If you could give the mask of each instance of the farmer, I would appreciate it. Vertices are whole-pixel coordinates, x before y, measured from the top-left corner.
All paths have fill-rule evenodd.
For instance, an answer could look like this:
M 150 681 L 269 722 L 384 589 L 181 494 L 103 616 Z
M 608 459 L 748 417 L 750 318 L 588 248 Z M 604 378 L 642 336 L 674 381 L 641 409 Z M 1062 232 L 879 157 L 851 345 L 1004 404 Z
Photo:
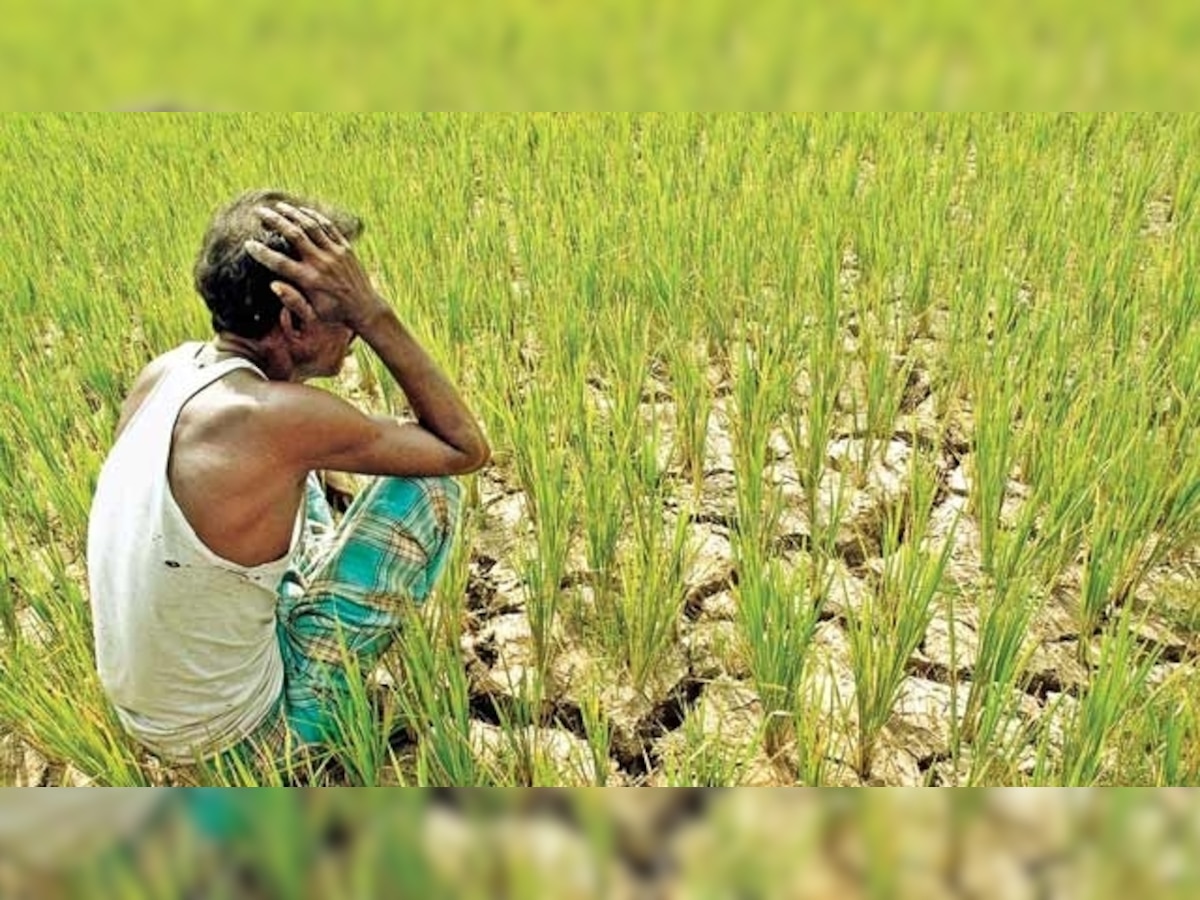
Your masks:
M 339 704 L 349 695 L 351 670 L 368 674 L 394 638 L 407 604 L 426 600 L 446 560 L 457 516 L 460 490 L 451 476 L 477 471 L 491 455 L 479 425 L 454 386 L 371 285 L 349 242 L 362 230 L 359 218 L 277 191 L 259 190 L 242 195 L 214 215 L 193 270 L 196 288 L 209 307 L 215 338 L 185 344 L 155 359 L 139 374 L 121 411 L 114 443 L 99 476 L 89 520 L 87 559 L 99 677 L 125 728 L 143 745 L 172 764 L 217 760 L 275 764 L 294 749 L 336 745 Z M 373 351 L 405 393 L 417 422 L 367 415 L 333 393 L 305 384 L 308 379 L 337 375 L 357 338 Z M 316 474 L 326 470 L 377 476 L 335 526 Z

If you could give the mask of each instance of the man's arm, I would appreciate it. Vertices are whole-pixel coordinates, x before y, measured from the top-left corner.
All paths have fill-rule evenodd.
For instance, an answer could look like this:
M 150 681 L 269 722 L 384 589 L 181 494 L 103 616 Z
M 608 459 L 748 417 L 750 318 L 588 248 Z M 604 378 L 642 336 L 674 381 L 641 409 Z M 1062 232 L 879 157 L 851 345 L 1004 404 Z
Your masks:
M 372 475 L 417 476 L 459 475 L 479 469 L 487 460 L 486 444 L 471 454 L 458 449 L 419 423 L 399 421 L 391 417 L 366 415 L 351 404 L 329 392 L 302 384 L 276 383 L 270 386 L 269 398 L 261 410 L 264 414 L 260 420 L 268 433 L 264 435 L 280 463 L 299 473 L 322 469 Z
M 295 260 L 253 241 L 247 244 L 247 251 L 260 263 L 288 280 L 271 285 L 286 307 L 305 320 L 321 319 L 346 323 L 372 348 L 405 394 L 419 422 L 402 424 L 390 418 L 366 416 L 338 397 L 298 385 L 277 394 L 276 419 L 287 432 L 311 436 L 292 445 L 308 469 L 322 468 L 373 474 L 416 475 L 464 474 L 484 466 L 491 454 L 480 427 L 450 381 L 371 286 L 345 238 L 319 213 L 278 204 L 276 209 L 264 208 L 259 211 L 266 224 L 286 237 L 299 258 Z
M 468 471 L 482 467 L 490 457 L 490 450 L 476 420 L 451 382 L 425 350 L 416 341 L 391 309 L 380 300 L 377 310 L 358 327 L 358 334 L 376 354 L 403 391 L 420 425 L 461 454 Z

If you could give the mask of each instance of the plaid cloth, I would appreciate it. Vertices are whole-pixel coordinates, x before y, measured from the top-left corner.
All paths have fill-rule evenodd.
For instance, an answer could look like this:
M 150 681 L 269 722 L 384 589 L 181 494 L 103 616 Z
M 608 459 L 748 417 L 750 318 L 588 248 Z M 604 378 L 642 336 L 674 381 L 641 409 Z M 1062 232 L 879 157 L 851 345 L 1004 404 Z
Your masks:
M 217 759 L 218 769 L 231 765 L 259 769 L 309 754 L 315 747 L 337 743 L 336 709 L 350 691 L 349 678 L 369 675 L 394 640 L 407 603 L 424 603 L 435 585 L 449 555 L 459 511 L 460 489 L 449 477 L 415 478 L 379 477 L 355 499 L 337 526 L 316 476 L 309 477 L 306 495 L 306 524 L 303 541 L 278 588 L 278 634 L 285 671 L 283 693 L 273 710 L 251 735 Z M 359 674 L 353 677 L 347 669 L 348 659 Z

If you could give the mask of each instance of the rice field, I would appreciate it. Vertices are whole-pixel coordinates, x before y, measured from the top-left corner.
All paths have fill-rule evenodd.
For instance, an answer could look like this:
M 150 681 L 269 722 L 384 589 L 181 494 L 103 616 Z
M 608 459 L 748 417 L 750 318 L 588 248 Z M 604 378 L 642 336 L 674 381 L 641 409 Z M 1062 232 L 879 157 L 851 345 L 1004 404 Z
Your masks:
M 395 651 L 344 712 L 354 739 L 336 752 L 335 782 L 370 785 L 1174 785 L 1200 782 L 1200 452 L 1200 242 L 1198 235 L 1200 116 L 196 116 L 140 114 L 0 117 L 0 332 L 0 784 L 190 784 L 195 774 L 167 770 L 124 737 L 94 675 L 83 553 L 88 504 L 126 389 L 145 362 L 182 341 L 208 337 L 207 313 L 190 286 L 190 265 L 211 210 L 245 188 L 275 184 L 355 209 L 368 223 L 359 251 L 385 296 L 454 378 L 484 423 L 494 452 L 490 467 L 468 478 L 460 542 L 434 599 L 399 636 Z M 404 396 L 363 348 L 331 388 L 377 411 L 406 414 Z

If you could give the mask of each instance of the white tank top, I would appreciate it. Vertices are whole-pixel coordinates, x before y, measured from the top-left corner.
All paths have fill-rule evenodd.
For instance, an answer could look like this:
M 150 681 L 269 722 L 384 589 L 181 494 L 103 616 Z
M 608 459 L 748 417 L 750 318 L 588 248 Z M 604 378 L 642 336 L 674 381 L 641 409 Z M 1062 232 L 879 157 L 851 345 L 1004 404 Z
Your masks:
M 249 734 L 263 720 L 283 690 L 283 667 L 276 631 L 276 588 L 301 540 L 304 512 L 301 504 L 289 551 L 279 560 L 248 568 L 215 555 L 197 536 L 177 504 L 168 483 L 167 468 L 173 429 L 181 409 L 194 395 L 230 372 L 245 368 L 264 376 L 251 362 L 238 358 L 205 364 L 196 357 L 203 344 L 190 343 L 170 352 L 165 372 L 114 445 L 101 470 L 89 517 L 87 559 L 97 661 L 101 682 L 129 733 L 166 760 L 184 762 L 223 751 Z

